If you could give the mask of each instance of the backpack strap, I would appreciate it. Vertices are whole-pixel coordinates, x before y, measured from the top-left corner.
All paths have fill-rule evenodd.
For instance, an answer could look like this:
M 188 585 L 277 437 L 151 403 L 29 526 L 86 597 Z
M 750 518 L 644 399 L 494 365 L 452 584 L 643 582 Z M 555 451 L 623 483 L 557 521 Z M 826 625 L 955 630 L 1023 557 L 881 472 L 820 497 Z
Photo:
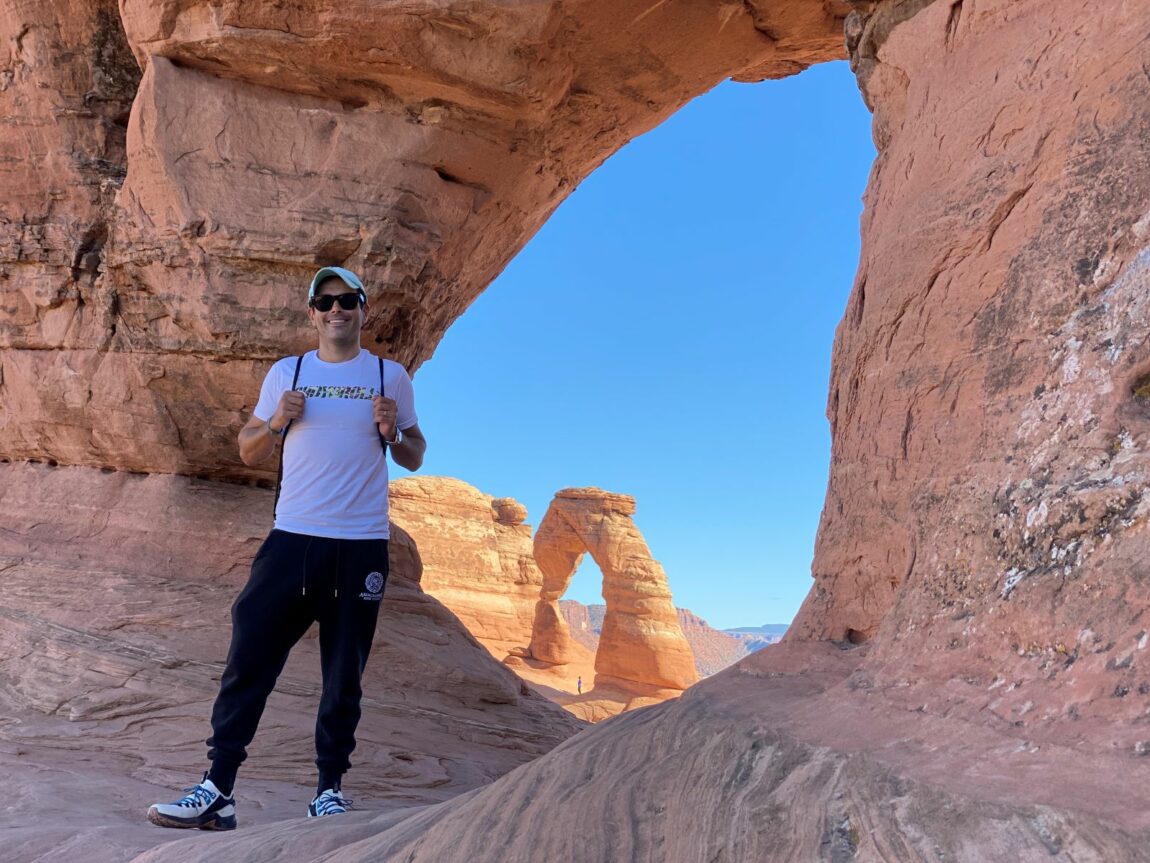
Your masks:
M 377 357 L 379 367 L 380 385 L 380 395 L 385 397 L 384 376 L 384 361 L 382 357 Z M 379 434 L 381 445 L 384 451 L 385 459 L 386 459 L 388 448 L 386 441 L 384 439 L 382 434 Z
M 290 419 L 284 428 L 281 438 L 278 461 L 274 503 L 273 504 L 273 520 L 280 494 L 283 472 L 283 461 L 284 443 L 287 434 L 291 427 L 293 421 Z M 291 390 L 295 390 L 297 385 L 303 358 L 303 354 L 297 358 L 291 386 Z

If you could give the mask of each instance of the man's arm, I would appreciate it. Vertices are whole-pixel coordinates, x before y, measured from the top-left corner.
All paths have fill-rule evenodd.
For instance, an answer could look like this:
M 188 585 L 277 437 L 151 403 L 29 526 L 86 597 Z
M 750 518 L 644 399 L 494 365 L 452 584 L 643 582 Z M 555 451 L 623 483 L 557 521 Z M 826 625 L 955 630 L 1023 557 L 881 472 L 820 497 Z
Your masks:
M 426 449 L 426 440 L 417 423 L 402 431 L 403 438 L 401 443 L 388 445 L 395 462 L 410 471 L 416 471 L 421 467 Z
M 265 460 L 274 452 L 276 440 L 281 436 L 281 432 L 291 420 L 299 418 L 302 414 L 305 398 L 303 394 L 296 391 L 284 392 L 273 416 L 266 422 L 253 415 L 238 434 L 238 441 L 240 458 L 246 465 L 254 467 Z
M 239 433 L 238 440 L 240 458 L 246 465 L 254 467 L 265 460 L 274 452 L 275 442 L 279 436 L 269 432 L 265 421 L 252 416 Z

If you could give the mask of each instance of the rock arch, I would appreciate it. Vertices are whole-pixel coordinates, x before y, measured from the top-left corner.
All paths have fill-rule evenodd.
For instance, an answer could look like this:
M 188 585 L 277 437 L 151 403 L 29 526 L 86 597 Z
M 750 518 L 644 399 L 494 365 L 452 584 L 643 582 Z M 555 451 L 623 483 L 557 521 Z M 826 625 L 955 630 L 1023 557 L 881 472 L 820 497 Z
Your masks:
M 215 4 L 126 0 L 54 0 L 0 12 L 4 33 L 55 34 L 42 44 L 34 36 L 0 78 L 0 97 L 28 134 L 1 136 L 0 267 L 6 313 L 0 327 L 6 414 L 0 421 L 0 457 L 228 479 L 272 479 L 270 470 L 245 467 L 234 454 L 233 438 L 249 408 L 251 385 L 274 359 L 311 345 L 300 311 L 300 287 L 319 264 L 344 264 L 364 273 L 374 305 L 368 324 L 374 347 L 416 369 L 432 353 L 443 334 L 588 174 L 619 148 L 728 77 L 751 81 L 787 76 L 820 61 L 841 58 L 845 2 L 659 4 L 638 0 L 599 4 L 334 4 L 324 0 L 294 0 L 274 7 L 228 0 Z
M 635 498 L 594 488 L 568 488 L 557 493 L 535 533 L 534 555 L 544 579 L 536 609 L 529 651 L 534 659 L 559 665 L 571 660 L 571 635 L 558 605 L 585 553 L 589 553 L 603 572 L 606 611 L 595 660 L 596 684 L 646 694 L 685 689 L 698 680 L 693 654 L 680 626 L 665 573 L 649 549 L 633 520 Z
M 873 121 L 879 153 L 866 195 L 859 277 L 836 339 L 828 408 L 834 448 L 810 594 L 785 644 L 642 722 L 622 722 L 563 751 L 571 770 L 549 760 L 446 811 L 438 847 L 421 839 L 403 852 L 510 861 L 589 854 L 620 836 L 661 848 L 669 829 L 752 859 L 788 853 L 779 837 L 810 840 L 799 860 L 832 843 L 849 856 L 878 857 L 892 842 L 916 855 L 978 856 L 1004 834 L 949 827 L 935 818 L 905 830 L 888 816 L 896 811 L 942 812 L 907 802 L 901 777 L 918 757 L 923 779 L 945 778 L 999 823 L 1036 824 L 1005 759 L 998 777 L 967 772 L 972 736 L 934 737 L 928 753 L 899 734 L 905 715 L 1001 723 L 1005 737 L 991 752 L 1026 752 L 1027 799 L 1097 814 L 1104 824 L 1057 816 L 1058 833 L 1027 828 L 1028 848 L 1087 846 L 1098 859 L 1133 859 L 1146 845 L 1141 800 L 1113 800 L 1090 777 L 1099 762 L 1124 794 L 1147 786 L 1138 759 L 1108 760 L 1145 751 L 1147 556 L 1150 551 L 1150 413 L 1143 384 L 1150 352 L 1150 161 L 1144 3 L 924 0 L 673 3 L 381 4 L 120 2 L 86 0 L 55 0 L 0 9 L 4 32 L 17 33 L 0 74 L 0 99 L 22 133 L 3 139 L 0 257 L 4 296 L 0 459 L 266 481 L 269 474 L 220 461 L 249 405 L 250 383 L 302 328 L 293 315 L 301 278 L 319 262 L 361 267 L 383 302 L 370 324 L 380 346 L 413 367 L 580 180 L 616 149 L 725 77 L 759 81 L 844 55 L 842 31 Z M 895 750 L 863 795 L 819 777 L 859 775 L 849 763 L 811 771 L 809 759 L 842 736 L 784 758 L 762 720 L 788 656 L 817 659 L 827 652 L 799 640 L 840 640 L 854 632 L 859 673 L 796 715 L 829 732 L 851 702 L 874 735 L 873 759 Z M 1064 741 L 1095 763 L 1062 775 L 1039 773 L 1031 754 Z M 804 817 L 794 830 L 742 819 L 783 805 Z M 517 847 L 494 846 L 473 824 L 502 816 Z M 802 764 L 801 780 L 764 790 L 769 764 Z M 4 491 L 33 485 L 22 466 L 0 463 Z M 735 729 L 724 749 L 688 746 L 710 729 Z M 668 802 L 666 774 L 639 772 L 655 764 L 671 768 L 683 796 Z M 103 491 L 125 480 L 90 470 L 86 487 Z M 632 830 L 585 831 L 625 812 Z M 637 760 L 601 756 L 614 733 L 619 749 Z M 840 828 L 816 836 L 809 812 Z M 888 825 L 889 844 L 855 824 Z M 863 802 L 854 825 L 841 799 Z M 948 740 L 963 761 L 941 759 Z

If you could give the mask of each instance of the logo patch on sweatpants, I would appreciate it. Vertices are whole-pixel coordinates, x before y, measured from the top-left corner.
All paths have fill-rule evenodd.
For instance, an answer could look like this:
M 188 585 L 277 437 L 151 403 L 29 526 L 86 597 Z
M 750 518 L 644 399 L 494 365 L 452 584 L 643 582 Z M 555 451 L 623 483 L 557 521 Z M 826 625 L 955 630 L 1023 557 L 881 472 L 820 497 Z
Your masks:
M 372 572 L 365 578 L 365 585 L 366 591 L 359 595 L 361 599 L 379 601 L 382 597 L 382 591 L 385 581 L 384 576 L 379 572 Z

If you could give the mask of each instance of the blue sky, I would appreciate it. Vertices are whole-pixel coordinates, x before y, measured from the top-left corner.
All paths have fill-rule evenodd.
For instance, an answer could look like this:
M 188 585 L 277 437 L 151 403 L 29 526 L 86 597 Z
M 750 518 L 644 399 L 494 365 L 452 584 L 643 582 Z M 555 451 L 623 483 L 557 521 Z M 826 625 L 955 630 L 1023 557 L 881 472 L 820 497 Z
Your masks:
M 874 155 L 869 116 L 846 64 L 833 62 L 785 80 L 749 85 L 727 82 L 689 104 L 655 130 L 631 142 L 585 180 L 503 273 L 456 323 L 415 377 L 418 412 L 430 446 L 422 473 L 459 477 L 491 495 L 514 497 L 527 506 L 530 524 L 537 526 L 556 490 L 591 485 L 637 497 L 636 522 L 669 578 L 675 602 L 721 628 L 790 621 L 810 587 L 810 561 L 826 484 L 830 442 L 825 410 L 831 346 L 858 263 L 861 197 Z M 567 596 L 585 602 L 601 602 L 598 570 L 585 562 Z

